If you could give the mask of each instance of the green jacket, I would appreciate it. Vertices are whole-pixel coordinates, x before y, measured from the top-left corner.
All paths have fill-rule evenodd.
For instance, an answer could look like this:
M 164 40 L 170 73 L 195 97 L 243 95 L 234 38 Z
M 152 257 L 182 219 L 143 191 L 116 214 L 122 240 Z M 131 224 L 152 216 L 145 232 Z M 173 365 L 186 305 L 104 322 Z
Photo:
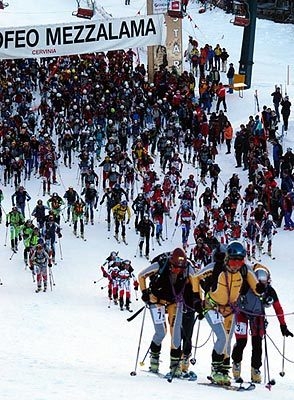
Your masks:
M 17 211 L 12 211 L 7 214 L 6 221 L 7 223 L 14 227 L 19 227 L 24 224 L 24 217 L 21 212 Z

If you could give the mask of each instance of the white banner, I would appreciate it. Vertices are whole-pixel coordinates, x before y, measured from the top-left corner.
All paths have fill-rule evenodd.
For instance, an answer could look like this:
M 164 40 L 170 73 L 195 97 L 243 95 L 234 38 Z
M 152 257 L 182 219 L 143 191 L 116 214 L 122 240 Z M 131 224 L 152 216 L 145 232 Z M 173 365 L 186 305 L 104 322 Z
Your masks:
M 0 59 L 21 58 L 50 57 L 66 55 L 81 54 L 106 51 L 158 45 L 165 45 L 164 15 L 148 15 L 146 16 L 139 16 L 116 19 L 105 21 L 96 20 L 90 21 L 80 21 L 61 24 L 5 28 L 1 29 L 0 34 Z

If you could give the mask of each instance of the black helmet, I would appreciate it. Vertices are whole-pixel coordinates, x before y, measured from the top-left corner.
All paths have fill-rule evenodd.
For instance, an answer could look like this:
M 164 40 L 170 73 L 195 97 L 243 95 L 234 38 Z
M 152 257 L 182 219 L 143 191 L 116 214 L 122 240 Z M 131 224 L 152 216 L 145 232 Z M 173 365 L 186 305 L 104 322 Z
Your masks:
M 227 247 L 227 255 L 229 259 L 244 259 L 246 256 L 246 251 L 244 247 L 240 242 L 236 241 L 232 241 Z

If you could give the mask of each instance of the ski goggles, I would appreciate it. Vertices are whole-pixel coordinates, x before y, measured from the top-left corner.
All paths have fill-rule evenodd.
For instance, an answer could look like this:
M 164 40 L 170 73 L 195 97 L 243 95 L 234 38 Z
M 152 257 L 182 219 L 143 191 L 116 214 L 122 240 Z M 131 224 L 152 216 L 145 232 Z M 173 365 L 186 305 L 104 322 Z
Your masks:
M 227 262 L 228 267 L 232 270 L 236 271 L 240 269 L 244 264 L 244 259 L 228 259 Z

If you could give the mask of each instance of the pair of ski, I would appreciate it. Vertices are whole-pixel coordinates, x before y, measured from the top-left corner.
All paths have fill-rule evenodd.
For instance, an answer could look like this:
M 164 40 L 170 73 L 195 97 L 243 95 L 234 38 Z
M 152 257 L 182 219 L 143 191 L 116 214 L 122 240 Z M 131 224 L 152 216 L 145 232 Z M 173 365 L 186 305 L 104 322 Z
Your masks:
M 79 238 L 83 240 L 83 241 L 87 241 L 86 237 L 85 239 L 84 236 L 81 235 L 80 237 L 79 235 L 74 233 L 75 237 L 78 239 Z
M 255 389 L 256 388 L 255 384 L 250 382 L 246 383 L 245 384 L 241 378 L 238 382 L 237 382 L 230 385 L 223 385 L 215 383 L 209 375 L 207 378 L 211 381 L 209 382 L 198 382 L 199 386 L 200 385 L 211 387 L 221 388 L 230 391 L 237 391 L 241 392 L 246 391 L 251 391 Z M 149 374 L 159 376 L 157 377 L 165 379 L 169 382 L 172 382 L 173 379 L 177 379 L 189 381 L 196 381 L 197 379 L 197 375 L 192 371 L 186 372 L 188 373 L 183 373 L 180 377 L 172 376 L 172 373 L 163 374 L 159 372 L 156 373 L 151 371 L 143 370 L 141 371 L 145 372 Z
M 116 240 L 119 245 L 121 242 L 119 238 L 115 236 L 114 237 Z M 129 245 L 128 244 L 125 239 L 122 239 L 122 241 L 125 245 Z
M 274 255 L 267 253 L 269 252 L 263 251 L 262 250 L 262 254 L 265 255 L 269 256 L 272 260 L 275 260 L 275 256 L 272 256 Z
M 158 372 L 153 372 L 149 370 L 143 370 L 141 371 L 151 374 L 149 375 L 154 375 L 160 378 L 165 379 L 169 382 L 172 382 L 173 379 L 178 379 L 188 381 L 196 381 L 197 379 L 197 375 L 192 371 L 191 371 L 184 373 L 183 372 L 181 376 L 172 376 L 174 375 L 170 372 L 169 372 L 165 374 Z
M 35 292 L 38 293 L 42 291 L 45 292 L 47 292 L 47 289 L 42 289 L 44 290 L 40 289 L 36 289 Z
M 198 382 L 199 386 L 200 385 L 211 387 L 220 388 L 230 391 L 242 392 L 247 391 L 251 391 L 255 389 L 256 387 L 255 383 L 249 382 L 245 383 L 242 378 L 239 378 L 236 382 L 232 383 L 229 385 L 219 384 L 214 381 L 213 380 L 211 376 L 207 376 L 207 379 L 211 382 Z
M 125 310 L 131 313 L 133 312 L 133 310 L 129 308 L 120 307 L 121 312 L 122 311 L 126 311 Z
M 162 244 L 160 240 L 161 239 L 164 243 L 165 239 L 164 239 L 160 236 L 159 238 L 156 238 L 156 240 L 159 246 L 163 245 Z

